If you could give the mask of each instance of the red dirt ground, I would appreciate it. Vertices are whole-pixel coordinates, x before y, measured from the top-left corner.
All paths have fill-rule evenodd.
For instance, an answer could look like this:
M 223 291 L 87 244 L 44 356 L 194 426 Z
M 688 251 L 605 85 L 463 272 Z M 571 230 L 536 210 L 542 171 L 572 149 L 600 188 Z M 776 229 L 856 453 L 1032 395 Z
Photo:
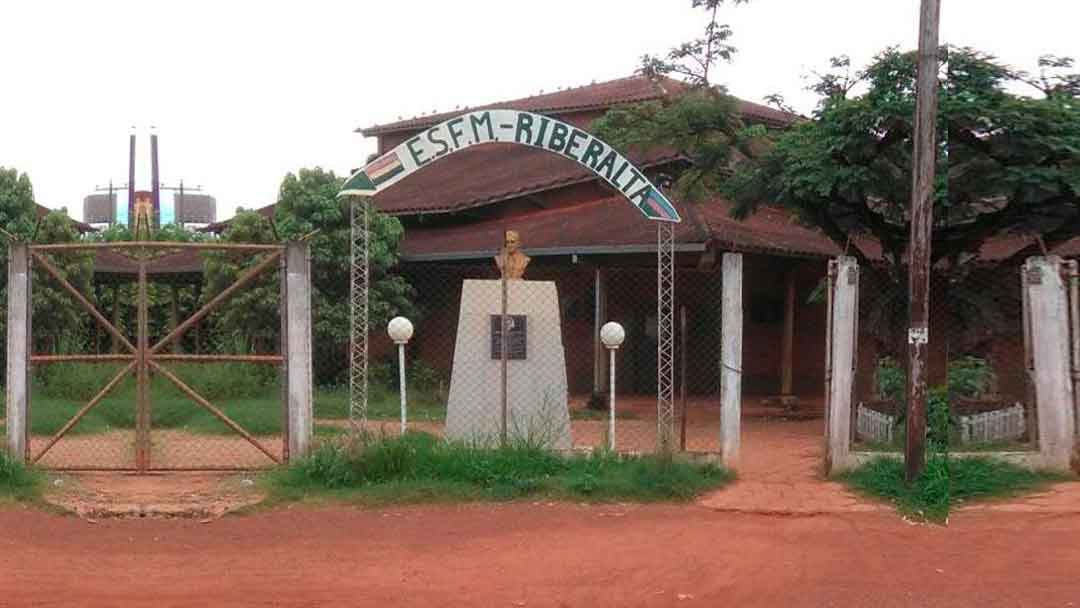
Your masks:
M 998 513 L 967 514 L 948 527 L 908 525 L 891 514 L 869 513 L 790 517 L 716 512 L 699 506 L 591 506 L 520 503 L 505 505 L 438 506 L 373 510 L 300 507 L 200 524 L 191 519 L 106 520 L 94 525 L 75 518 L 9 509 L 0 513 L 0 606 L 591 606 L 941 606 L 1080 606 L 1080 516 L 1017 516 Z

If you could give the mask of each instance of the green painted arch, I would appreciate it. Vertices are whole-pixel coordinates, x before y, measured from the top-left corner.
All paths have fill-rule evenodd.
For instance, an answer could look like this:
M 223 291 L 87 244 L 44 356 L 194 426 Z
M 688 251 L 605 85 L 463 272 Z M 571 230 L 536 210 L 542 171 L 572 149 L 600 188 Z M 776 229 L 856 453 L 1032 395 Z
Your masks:
M 677 223 L 681 221 L 679 214 L 668 198 L 633 164 L 611 146 L 585 131 L 556 119 L 531 112 L 508 109 L 491 109 L 469 112 L 430 127 L 377 158 L 349 177 L 338 196 L 371 196 L 390 187 L 425 166 L 461 150 L 477 145 L 500 142 L 520 144 L 542 149 L 566 157 L 585 167 L 617 190 L 649 219 Z

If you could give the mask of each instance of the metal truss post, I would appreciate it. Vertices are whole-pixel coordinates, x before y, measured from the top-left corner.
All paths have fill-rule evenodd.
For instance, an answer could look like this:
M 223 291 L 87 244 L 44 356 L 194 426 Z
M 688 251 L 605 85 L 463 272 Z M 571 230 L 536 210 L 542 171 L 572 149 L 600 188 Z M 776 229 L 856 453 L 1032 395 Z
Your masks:
M 353 198 L 349 200 L 350 211 L 351 245 L 350 301 L 350 338 L 349 357 L 350 365 L 349 388 L 349 418 L 354 431 L 360 430 L 367 422 L 368 389 L 368 341 L 369 307 L 368 293 L 369 287 L 369 246 L 370 198 Z
M 657 398 L 657 448 L 659 452 L 669 452 L 673 450 L 674 424 L 674 354 L 675 332 L 674 322 L 675 304 L 675 282 L 674 223 L 666 222 L 657 222 Z

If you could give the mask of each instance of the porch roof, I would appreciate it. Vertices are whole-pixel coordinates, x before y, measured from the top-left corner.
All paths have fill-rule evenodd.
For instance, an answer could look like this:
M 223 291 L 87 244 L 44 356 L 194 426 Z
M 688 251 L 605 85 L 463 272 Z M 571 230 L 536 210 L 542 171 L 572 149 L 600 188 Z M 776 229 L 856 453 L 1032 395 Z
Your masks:
M 412 262 L 446 260 L 482 259 L 494 255 L 501 245 L 503 230 L 512 229 L 521 233 L 525 253 L 533 256 L 607 254 L 656 252 L 656 226 L 621 196 L 610 196 L 571 206 L 533 211 L 512 216 L 442 227 L 411 227 L 406 229 L 401 248 L 401 259 Z M 730 218 L 731 203 L 720 199 L 692 205 L 682 205 L 683 222 L 675 226 L 676 251 L 703 251 L 709 248 L 720 250 L 781 254 L 792 256 L 827 257 L 838 255 L 840 249 L 819 232 L 794 224 L 784 210 L 765 208 L 744 222 Z

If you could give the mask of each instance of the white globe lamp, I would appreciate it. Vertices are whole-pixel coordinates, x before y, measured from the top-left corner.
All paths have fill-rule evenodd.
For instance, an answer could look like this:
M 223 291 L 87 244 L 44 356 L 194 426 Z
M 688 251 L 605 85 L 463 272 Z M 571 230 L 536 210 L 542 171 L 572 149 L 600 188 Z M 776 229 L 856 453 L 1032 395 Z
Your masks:
M 615 358 L 615 352 L 625 340 L 625 331 L 622 325 L 613 321 L 604 324 L 600 331 L 600 339 L 609 352 L 610 381 L 609 398 L 609 417 L 608 440 L 608 449 L 614 453 L 615 447 L 615 381 L 616 377 Z
M 403 345 L 409 341 L 413 335 L 414 331 L 414 326 L 408 319 L 402 316 L 396 316 L 388 323 L 388 333 L 390 338 L 397 344 Z
M 407 407 L 405 361 L 405 344 L 412 338 L 414 331 L 413 324 L 406 318 L 402 316 L 396 316 L 389 322 L 387 330 L 389 337 L 398 345 L 400 400 L 401 421 L 400 426 L 401 435 L 405 433 L 407 428 Z
M 600 332 L 600 338 L 605 347 L 609 349 L 618 349 L 625 340 L 625 330 L 621 324 L 612 321 L 603 325 Z

